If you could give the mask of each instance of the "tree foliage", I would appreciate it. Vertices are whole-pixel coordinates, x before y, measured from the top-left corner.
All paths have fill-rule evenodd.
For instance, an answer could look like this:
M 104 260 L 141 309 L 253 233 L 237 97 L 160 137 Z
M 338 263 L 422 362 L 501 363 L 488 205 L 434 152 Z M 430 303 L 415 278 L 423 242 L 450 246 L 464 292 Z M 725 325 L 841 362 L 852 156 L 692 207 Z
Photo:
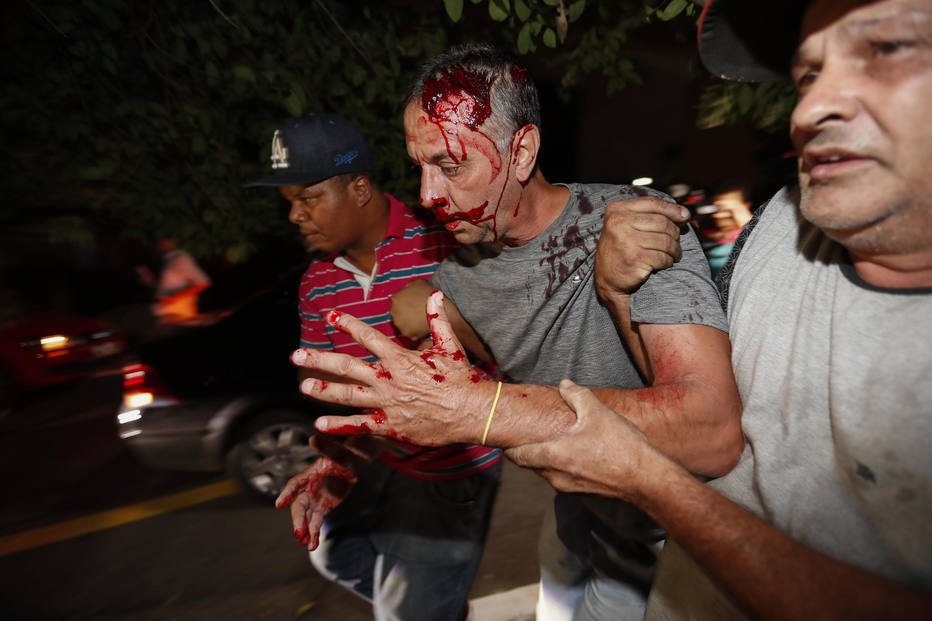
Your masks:
M 241 183 L 267 174 L 271 134 L 284 118 L 312 111 L 337 111 L 354 120 L 371 140 L 382 186 L 406 200 L 414 199 L 418 180 L 404 154 L 400 110 L 409 73 L 424 60 L 455 41 L 487 40 L 521 54 L 545 57 L 569 90 L 590 72 L 602 76 L 609 94 L 642 80 L 625 48 L 634 30 L 653 20 L 695 20 L 696 6 L 686 0 L 300 0 L 214 0 L 198 1 L 48 0 L 7 5 L 2 23 L 8 87 L 0 93 L 0 122 L 5 136 L 3 178 L 6 199 L 0 218 L 34 210 L 69 207 L 69 218 L 57 233 L 59 239 L 91 242 L 90 219 L 114 223 L 131 239 L 173 236 L 199 256 L 224 256 L 235 263 L 260 250 L 264 239 L 291 231 L 272 189 L 242 190 Z M 713 122 L 725 122 L 745 113 L 776 119 L 781 109 L 770 100 L 778 91 L 727 86 L 707 101 Z
M 515 48 L 521 54 L 534 53 L 541 44 L 550 48 L 563 48 L 561 57 L 562 85 L 569 88 L 577 84 L 581 74 L 595 72 L 604 77 L 606 94 L 611 95 L 631 84 L 642 84 L 642 79 L 624 50 L 631 34 L 653 18 L 664 21 L 698 19 L 699 6 L 691 0 L 618 0 L 614 2 L 588 0 L 468 0 L 473 4 L 487 4 L 490 18 L 503 23 L 514 32 Z M 793 89 L 789 84 L 739 84 L 710 79 L 710 83 L 700 101 L 697 113 L 697 125 L 702 128 L 710 128 L 751 119 L 760 128 L 770 131 L 784 130 L 796 98 Z M 448 16 L 455 22 L 461 19 L 465 0 L 443 0 Z M 576 36 L 566 40 L 571 29 Z
M 737 123 L 745 119 L 752 119 L 756 126 L 768 132 L 785 131 L 796 100 L 795 86 L 788 82 L 777 82 L 756 84 L 716 81 L 705 88 L 700 100 L 697 123 L 700 128 L 708 128 Z
M 97 216 L 117 219 L 130 237 L 175 236 L 201 256 L 224 254 L 234 262 L 257 250 L 257 239 L 288 229 L 272 189 L 243 191 L 240 184 L 267 174 L 271 135 L 284 118 L 316 110 L 338 111 L 357 122 L 370 138 L 385 186 L 409 197 L 416 181 L 398 153 L 403 142 L 399 110 L 405 87 L 405 72 L 422 59 L 441 50 L 447 42 L 440 16 L 379 2 L 361 4 L 328 0 L 263 2 L 251 0 L 200 2 L 123 2 L 119 0 L 90 0 L 80 3 L 62 1 L 17 5 L 3 27 L 13 85 L 0 95 L 5 140 L 7 208 L 34 209 L 68 206 L 89 207 Z
M 625 48 L 633 32 L 654 19 L 668 21 L 678 18 L 693 18 L 697 13 L 697 6 L 689 0 L 618 0 L 611 2 L 588 0 L 468 0 L 473 4 L 486 5 L 490 19 L 500 23 L 506 37 L 511 39 L 517 54 L 534 54 L 541 47 L 554 49 L 562 86 L 566 89 L 576 86 L 583 74 L 597 73 L 604 79 L 606 94 L 611 95 L 632 84 L 641 84 L 642 80 Z M 455 22 L 461 21 L 465 0 L 443 0 L 447 14 Z

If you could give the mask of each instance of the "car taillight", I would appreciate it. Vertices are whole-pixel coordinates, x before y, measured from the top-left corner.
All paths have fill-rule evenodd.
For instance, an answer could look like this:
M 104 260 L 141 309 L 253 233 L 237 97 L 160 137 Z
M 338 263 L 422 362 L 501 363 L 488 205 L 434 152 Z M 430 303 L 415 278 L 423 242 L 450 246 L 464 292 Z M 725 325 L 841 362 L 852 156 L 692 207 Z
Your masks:
M 125 390 L 145 383 L 147 374 L 151 373 L 151 369 L 148 365 L 136 364 L 122 366 L 124 391 Z
M 123 366 L 123 401 L 125 407 L 135 409 L 142 408 L 155 403 L 159 404 L 176 403 L 177 401 L 162 384 L 153 368 L 145 364 L 132 364 Z

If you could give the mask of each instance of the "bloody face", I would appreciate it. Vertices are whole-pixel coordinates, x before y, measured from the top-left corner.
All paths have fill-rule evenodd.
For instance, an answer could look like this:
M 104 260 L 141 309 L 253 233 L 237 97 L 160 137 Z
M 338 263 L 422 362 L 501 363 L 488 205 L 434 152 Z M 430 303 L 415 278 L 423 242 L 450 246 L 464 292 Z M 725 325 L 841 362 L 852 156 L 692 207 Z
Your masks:
M 405 110 L 404 121 L 408 154 L 421 169 L 420 203 L 431 211 L 461 243 L 502 240 L 506 243 L 509 224 L 515 217 L 520 200 L 522 187 L 513 174 L 514 136 L 507 152 L 500 151 L 488 122 L 492 113 L 490 96 L 491 84 L 482 76 L 459 69 L 427 82 L 423 96 L 411 102 Z
M 815 0 L 807 11 L 791 72 L 800 96 L 791 121 L 791 136 L 799 154 L 799 175 L 803 196 L 803 215 L 853 251 L 866 253 L 905 252 L 929 246 L 928 225 L 932 199 L 932 176 L 927 172 L 932 153 L 932 3 L 927 0 L 884 0 L 866 3 L 860 0 Z

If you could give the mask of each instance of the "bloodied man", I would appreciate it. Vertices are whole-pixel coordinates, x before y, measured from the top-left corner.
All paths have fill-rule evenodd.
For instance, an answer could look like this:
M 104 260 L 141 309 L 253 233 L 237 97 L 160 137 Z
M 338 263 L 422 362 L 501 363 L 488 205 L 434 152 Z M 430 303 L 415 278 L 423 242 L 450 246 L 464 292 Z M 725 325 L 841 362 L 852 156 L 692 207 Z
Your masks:
M 375 365 L 347 356 L 311 351 L 301 357 L 304 365 L 345 377 L 349 385 L 306 381 L 301 389 L 319 399 L 380 409 L 379 415 L 319 418 L 318 430 L 399 435 L 427 446 L 472 441 L 506 448 L 554 438 L 571 426 L 576 417 L 555 387 L 565 376 L 594 389 L 598 395 L 685 468 L 709 477 L 729 471 L 741 452 L 740 406 L 730 367 L 724 316 L 701 247 L 692 232 L 683 233 L 681 259 L 630 293 L 627 288 L 633 273 L 639 283 L 651 258 L 664 257 L 679 229 L 664 218 L 642 219 L 639 211 L 617 201 L 649 194 L 650 210 L 678 214 L 682 209 L 660 193 L 629 186 L 549 183 L 536 162 L 542 139 L 537 92 L 528 73 L 487 46 L 455 48 L 429 62 L 416 80 L 404 114 L 408 154 L 421 170 L 421 200 L 461 242 L 495 242 L 500 248 L 471 262 L 446 260 L 430 280 L 405 289 L 414 313 L 393 307 L 394 323 L 409 336 L 426 335 L 425 300 L 434 346 L 426 352 L 405 351 L 348 314 L 330 316 L 331 325 L 355 338 L 379 359 Z M 542 533 L 539 619 L 569 618 L 576 614 L 605 619 L 641 618 L 662 533 L 646 516 L 624 503 L 595 496 L 602 491 L 594 485 L 586 495 L 558 494 Z M 600 241 L 604 221 L 645 228 L 644 241 L 621 266 L 600 264 Z M 448 317 L 466 342 L 485 348 L 507 379 L 503 384 L 479 379 L 466 364 Z M 595 271 L 607 272 L 597 291 Z

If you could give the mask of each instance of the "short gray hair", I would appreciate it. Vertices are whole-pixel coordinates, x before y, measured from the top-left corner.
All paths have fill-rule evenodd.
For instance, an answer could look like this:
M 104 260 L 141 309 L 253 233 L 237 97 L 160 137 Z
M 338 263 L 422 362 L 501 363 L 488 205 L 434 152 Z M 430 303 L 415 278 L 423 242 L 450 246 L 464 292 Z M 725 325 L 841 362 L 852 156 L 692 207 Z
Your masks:
M 508 153 L 515 132 L 529 124 L 541 127 L 540 108 L 538 92 L 528 72 L 509 56 L 486 44 L 455 46 L 435 57 L 423 65 L 413 80 L 406 102 L 406 106 L 415 101 L 429 114 L 433 101 L 425 101 L 425 96 L 430 99 L 441 98 L 454 92 L 463 92 L 474 99 L 480 110 L 475 129 L 482 125 L 501 153 Z

